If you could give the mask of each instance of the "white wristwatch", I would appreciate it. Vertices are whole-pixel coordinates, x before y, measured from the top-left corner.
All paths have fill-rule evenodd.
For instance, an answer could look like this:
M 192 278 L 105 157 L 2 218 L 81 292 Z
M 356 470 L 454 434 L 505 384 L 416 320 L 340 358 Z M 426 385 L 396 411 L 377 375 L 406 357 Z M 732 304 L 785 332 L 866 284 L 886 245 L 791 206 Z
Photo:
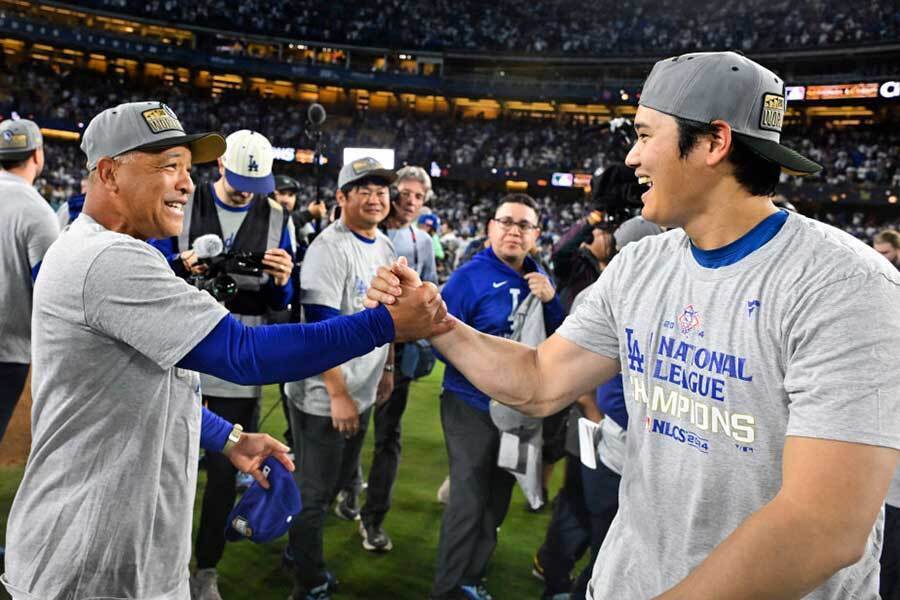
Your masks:
M 222 452 L 227 453 L 238 443 L 241 437 L 243 431 L 243 427 L 239 424 L 235 424 L 233 428 L 229 434 L 226 442 L 223 448 Z

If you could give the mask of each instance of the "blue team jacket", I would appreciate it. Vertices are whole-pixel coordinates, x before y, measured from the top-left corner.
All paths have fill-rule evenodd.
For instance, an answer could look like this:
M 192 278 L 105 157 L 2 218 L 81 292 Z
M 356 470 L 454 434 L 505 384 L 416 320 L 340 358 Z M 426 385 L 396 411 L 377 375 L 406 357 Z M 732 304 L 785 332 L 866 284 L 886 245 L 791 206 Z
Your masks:
M 523 276 L 506 265 L 488 248 L 478 254 L 452 274 L 441 293 L 450 313 L 479 331 L 508 338 L 512 330 L 512 318 L 518 306 L 530 292 L 527 282 Z M 489 398 L 472 385 L 461 373 L 448 363 L 444 375 L 443 388 L 458 395 L 474 408 L 485 412 L 489 411 Z M 552 334 L 564 319 L 564 310 L 558 296 L 554 296 L 553 300 L 543 305 L 544 318 L 548 336 Z M 543 272 L 531 256 L 525 259 L 525 272 Z

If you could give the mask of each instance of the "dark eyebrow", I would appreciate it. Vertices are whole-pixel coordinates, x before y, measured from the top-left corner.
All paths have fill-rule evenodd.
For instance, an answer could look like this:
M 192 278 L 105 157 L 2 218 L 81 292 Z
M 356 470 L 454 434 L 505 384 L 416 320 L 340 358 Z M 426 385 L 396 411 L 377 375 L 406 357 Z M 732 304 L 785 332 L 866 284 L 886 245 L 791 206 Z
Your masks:
M 643 129 L 650 129 L 649 125 L 643 122 L 635 122 L 634 127 L 636 131 Z

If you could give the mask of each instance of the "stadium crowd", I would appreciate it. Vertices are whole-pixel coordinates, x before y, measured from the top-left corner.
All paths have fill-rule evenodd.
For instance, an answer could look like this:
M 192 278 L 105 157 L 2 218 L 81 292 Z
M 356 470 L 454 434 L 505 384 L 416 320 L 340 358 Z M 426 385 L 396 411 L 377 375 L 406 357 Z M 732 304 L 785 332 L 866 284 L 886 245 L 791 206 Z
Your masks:
M 336 3 L 301 5 L 285 0 L 270 2 L 251 0 L 234 7 L 223 0 L 206 0 L 186 4 L 171 0 L 89 0 L 80 4 L 104 10 L 181 23 L 303 40 L 410 49 L 500 51 L 522 53 L 548 53 L 606 55 L 678 53 L 700 47 L 712 49 L 766 50 L 870 43 L 896 39 L 898 32 L 898 8 L 891 2 L 846 3 L 832 0 L 721 2 L 702 0 L 688 12 L 676 1 L 655 2 L 644 0 L 626 5 L 609 0 L 586 4 L 570 0 L 552 4 L 526 4 L 505 0 L 487 5 L 472 0 L 407 3 L 396 0 L 368 0 L 351 4 Z

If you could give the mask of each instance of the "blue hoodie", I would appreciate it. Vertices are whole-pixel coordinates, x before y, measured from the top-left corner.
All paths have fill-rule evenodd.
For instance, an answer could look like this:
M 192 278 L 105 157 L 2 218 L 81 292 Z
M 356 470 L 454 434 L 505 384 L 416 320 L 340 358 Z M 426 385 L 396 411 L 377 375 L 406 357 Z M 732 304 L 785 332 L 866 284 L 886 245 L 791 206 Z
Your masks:
M 512 318 L 518 306 L 530 292 L 526 278 L 505 264 L 489 248 L 477 254 L 468 262 L 453 273 L 441 292 L 451 314 L 479 331 L 507 338 L 512 333 Z M 458 395 L 475 408 L 485 412 L 489 411 L 489 398 L 470 383 L 461 373 L 448 363 L 444 375 L 443 388 Z M 564 310 L 557 295 L 542 307 L 548 336 L 552 334 L 564 319 Z M 545 274 L 531 257 L 525 257 L 524 273 L 540 272 Z

